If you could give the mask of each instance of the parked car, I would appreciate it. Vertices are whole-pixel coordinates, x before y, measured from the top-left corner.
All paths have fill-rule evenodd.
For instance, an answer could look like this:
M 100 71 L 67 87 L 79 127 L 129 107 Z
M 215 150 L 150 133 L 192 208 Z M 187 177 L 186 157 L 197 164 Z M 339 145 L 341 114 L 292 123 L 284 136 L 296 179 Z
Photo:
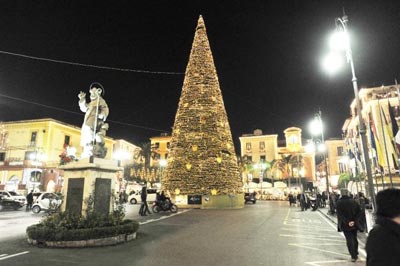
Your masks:
M 55 193 L 47 192 L 43 192 L 45 193 L 40 194 L 37 198 L 33 203 L 32 208 L 32 212 L 34 213 L 38 213 L 41 211 L 49 212 L 57 210 L 60 206 L 62 202 L 62 200 Z
M 24 206 L 24 204 L 19 201 L 13 199 L 8 197 L 3 196 L 5 195 L 0 195 L 0 211 L 7 209 L 12 209 L 17 210 Z
M 244 196 L 245 202 L 245 203 L 250 202 L 252 202 L 254 205 L 256 202 L 256 193 L 254 192 L 250 193 L 246 192 Z
M 128 202 L 132 204 L 136 204 L 139 202 L 141 202 L 141 190 L 139 191 L 137 191 L 130 194 L 128 198 Z M 156 200 L 156 197 L 157 189 L 152 188 L 148 188 L 147 191 L 147 200 L 148 202 L 152 202 Z
M 0 190 L 0 196 L 4 196 L 6 198 L 12 199 L 19 202 L 23 205 L 27 204 L 26 203 L 26 197 L 14 191 L 10 191 Z

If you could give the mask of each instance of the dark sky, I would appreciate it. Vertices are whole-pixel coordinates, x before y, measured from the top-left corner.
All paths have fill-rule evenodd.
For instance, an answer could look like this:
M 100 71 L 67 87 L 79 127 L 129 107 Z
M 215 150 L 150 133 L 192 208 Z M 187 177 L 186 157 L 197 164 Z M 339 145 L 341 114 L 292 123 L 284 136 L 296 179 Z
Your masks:
M 51 117 L 77 126 L 81 125 L 83 118 L 77 103 L 79 90 L 87 91 L 93 81 L 101 82 L 106 90 L 105 98 L 110 108 L 108 136 L 122 138 L 138 144 L 165 131 L 170 131 L 173 124 L 184 76 L 183 74 L 153 74 L 111 70 L 30 59 L 3 53 L 8 52 L 49 59 L 125 69 L 184 73 L 187 64 L 198 16 L 203 14 L 234 139 L 237 145 L 239 136 L 260 127 L 266 134 L 278 134 L 283 139 L 283 129 L 292 126 L 303 127 L 304 136 L 308 137 L 308 124 L 320 107 L 326 127 L 325 137 L 340 137 L 342 124 L 349 115 L 349 104 L 354 97 L 349 66 L 335 76 L 329 76 L 321 70 L 321 58 L 328 52 L 327 37 L 335 29 L 334 18 L 342 15 L 343 6 L 349 18 L 354 60 L 360 88 L 393 84 L 395 78 L 400 79 L 400 1 L 309 1 L 305 0 L 255 1 L 244 0 L 184 1 L 110 1 L 106 4 L 99 4 L 100 1 L 0 1 L 0 120 L 5 121 Z

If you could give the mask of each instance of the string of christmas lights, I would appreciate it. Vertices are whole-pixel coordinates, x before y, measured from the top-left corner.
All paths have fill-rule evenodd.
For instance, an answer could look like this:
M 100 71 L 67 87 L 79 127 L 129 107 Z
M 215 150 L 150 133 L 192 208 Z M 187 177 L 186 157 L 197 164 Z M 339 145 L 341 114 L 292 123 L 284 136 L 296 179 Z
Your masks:
M 128 72 L 132 72 L 150 74 L 171 75 L 182 75 L 185 73 L 178 72 L 156 71 L 143 70 L 135 69 L 120 68 L 114 67 L 104 66 L 74 62 L 62 60 L 53 59 L 34 56 L 24 54 L 16 53 L 5 51 L 0 50 L 0 54 L 2 54 L 14 56 L 31 59 L 33 60 L 46 61 L 54 63 L 66 64 L 71 65 L 83 67 L 95 68 L 100 69 L 117 71 Z

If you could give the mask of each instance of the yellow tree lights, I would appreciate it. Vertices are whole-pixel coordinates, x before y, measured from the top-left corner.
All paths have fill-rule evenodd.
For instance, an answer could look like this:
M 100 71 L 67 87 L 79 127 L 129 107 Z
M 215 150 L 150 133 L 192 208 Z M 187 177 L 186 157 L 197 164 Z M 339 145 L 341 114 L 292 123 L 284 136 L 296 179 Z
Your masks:
M 196 194 L 200 195 L 219 194 L 223 195 L 239 193 L 243 190 L 229 124 L 209 43 L 203 18 L 200 16 L 196 30 L 189 61 L 186 70 L 185 77 L 174 124 L 168 161 L 163 178 L 163 188 L 173 193 L 177 191 L 182 195 Z

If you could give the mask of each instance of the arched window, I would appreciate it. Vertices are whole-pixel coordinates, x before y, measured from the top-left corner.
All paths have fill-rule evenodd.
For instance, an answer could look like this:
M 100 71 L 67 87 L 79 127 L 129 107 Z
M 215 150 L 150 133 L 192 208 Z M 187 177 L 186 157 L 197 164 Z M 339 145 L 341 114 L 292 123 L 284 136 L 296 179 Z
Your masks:
M 40 182 L 41 180 L 41 174 L 43 174 L 39 171 L 32 171 L 30 175 L 30 182 Z

